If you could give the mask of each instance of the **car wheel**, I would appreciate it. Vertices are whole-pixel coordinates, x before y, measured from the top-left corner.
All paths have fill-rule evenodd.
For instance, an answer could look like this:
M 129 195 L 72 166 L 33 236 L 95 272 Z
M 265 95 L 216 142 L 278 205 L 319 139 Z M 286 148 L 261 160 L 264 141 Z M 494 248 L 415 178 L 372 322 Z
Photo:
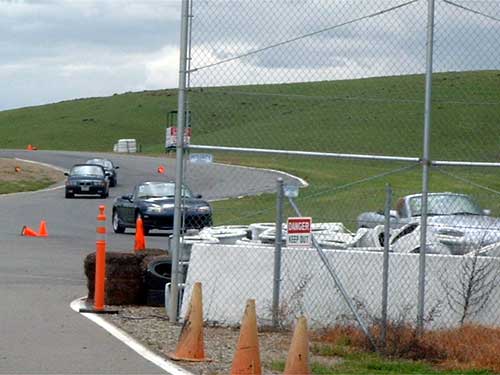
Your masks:
M 117 184 L 117 180 L 118 179 L 114 178 L 110 180 L 110 187 L 115 187 Z
M 65 194 L 65 198 L 70 199 L 68 198 L 73 198 L 74 196 L 74 194 L 72 193 L 66 192 Z
M 114 211 L 112 217 L 112 223 L 113 229 L 115 233 L 124 233 L 125 231 L 125 227 L 120 224 L 118 215 L 117 211 Z

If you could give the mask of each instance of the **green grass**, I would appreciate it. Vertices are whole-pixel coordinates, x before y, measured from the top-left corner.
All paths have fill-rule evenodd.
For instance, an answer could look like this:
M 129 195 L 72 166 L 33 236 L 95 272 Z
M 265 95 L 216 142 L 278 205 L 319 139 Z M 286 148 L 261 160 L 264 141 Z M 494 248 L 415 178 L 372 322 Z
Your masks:
M 20 192 L 33 191 L 43 189 L 55 183 L 55 181 L 48 179 L 41 179 L 39 180 L 29 180 L 7 181 L 0 181 L 0 194 L 7 194 L 11 193 Z
M 442 370 L 435 368 L 428 363 L 415 361 L 388 359 L 376 354 L 366 353 L 344 353 L 338 355 L 339 361 L 330 365 L 320 361 L 310 360 L 311 373 L 315 375 L 338 374 L 373 375 L 381 374 L 410 374 L 433 375 L 489 375 L 494 373 L 484 370 L 470 370 L 466 371 L 450 370 Z M 271 369 L 275 371 L 283 371 L 285 366 L 285 361 L 275 361 L 270 364 Z M 333 354 L 325 354 L 330 357 Z
M 421 156 L 424 109 L 424 75 L 402 76 L 310 83 L 193 89 L 189 95 L 193 132 L 192 144 L 200 144 L 384 155 Z M 177 107 L 176 90 L 160 90 L 75 100 L 49 105 L 0 112 L 0 148 L 25 148 L 29 142 L 43 149 L 110 151 L 118 138 L 137 138 L 144 152 L 162 154 L 167 113 Z M 399 168 L 401 164 L 297 157 L 280 157 L 223 153 L 215 153 L 216 161 L 284 170 L 307 180 L 311 186 L 302 190 L 298 202 L 304 214 L 312 216 L 315 221 L 342 221 L 354 228 L 356 216 L 362 211 L 382 209 L 385 184 L 391 183 L 396 197 L 421 191 L 421 169 L 415 169 L 360 184 L 352 183 Z M 437 73 L 433 79 L 432 144 L 431 155 L 436 160 L 500 161 L 500 137 L 497 130 L 500 113 L 500 71 Z M 491 208 L 494 215 L 500 215 L 500 202 L 495 195 L 477 187 L 481 185 L 500 191 L 500 181 L 497 169 L 449 168 L 445 170 L 471 182 L 465 182 L 433 171 L 430 184 L 432 191 L 452 191 L 473 194 L 485 208 Z M 274 195 L 264 195 L 214 203 L 216 224 L 243 223 L 274 220 Z

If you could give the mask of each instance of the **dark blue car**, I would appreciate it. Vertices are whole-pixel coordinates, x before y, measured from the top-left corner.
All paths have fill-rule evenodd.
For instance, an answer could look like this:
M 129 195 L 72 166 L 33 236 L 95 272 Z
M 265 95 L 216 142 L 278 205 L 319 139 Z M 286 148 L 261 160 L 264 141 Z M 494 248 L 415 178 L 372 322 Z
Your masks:
M 126 228 L 135 228 L 137 218 L 142 217 L 145 234 L 152 229 L 158 229 L 173 230 L 175 183 L 171 182 L 145 182 L 136 186 L 132 194 L 126 195 L 116 198 L 113 207 L 112 222 L 115 233 L 123 233 Z M 201 199 L 201 195 L 194 196 L 187 186 L 183 186 L 182 192 L 183 220 L 182 227 L 184 230 L 191 229 L 200 229 L 204 227 L 212 225 L 212 210 L 210 204 L 206 201 Z
M 107 198 L 109 195 L 109 181 L 108 176 L 103 167 L 99 165 L 85 164 L 77 164 L 72 167 L 69 173 L 64 173 L 67 177 L 65 188 L 65 198 L 73 198 L 76 194 L 81 195 L 99 195 L 103 198 Z

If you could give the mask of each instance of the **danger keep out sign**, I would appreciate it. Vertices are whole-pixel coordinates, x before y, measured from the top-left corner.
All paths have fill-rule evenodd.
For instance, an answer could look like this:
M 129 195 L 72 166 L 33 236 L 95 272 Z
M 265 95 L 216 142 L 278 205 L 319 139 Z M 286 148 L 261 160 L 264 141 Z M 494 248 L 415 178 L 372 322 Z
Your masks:
M 287 247 L 310 247 L 312 242 L 311 231 L 312 217 L 290 217 L 287 221 L 287 234 L 286 241 Z

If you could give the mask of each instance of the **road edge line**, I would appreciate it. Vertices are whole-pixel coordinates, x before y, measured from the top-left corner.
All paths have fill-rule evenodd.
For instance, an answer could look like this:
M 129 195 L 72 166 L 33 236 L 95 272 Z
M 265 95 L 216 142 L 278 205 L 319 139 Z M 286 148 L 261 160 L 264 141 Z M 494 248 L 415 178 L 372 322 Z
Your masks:
M 87 318 L 102 328 L 110 334 L 133 350 L 142 357 L 172 375 L 194 375 L 194 374 L 167 360 L 146 347 L 124 331 L 102 318 L 100 315 L 91 313 L 79 313 L 80 308 L 86 305 L 82 302 L 87 297 L 81 297 L 71 302 L 70 306 L 72 310 Z

